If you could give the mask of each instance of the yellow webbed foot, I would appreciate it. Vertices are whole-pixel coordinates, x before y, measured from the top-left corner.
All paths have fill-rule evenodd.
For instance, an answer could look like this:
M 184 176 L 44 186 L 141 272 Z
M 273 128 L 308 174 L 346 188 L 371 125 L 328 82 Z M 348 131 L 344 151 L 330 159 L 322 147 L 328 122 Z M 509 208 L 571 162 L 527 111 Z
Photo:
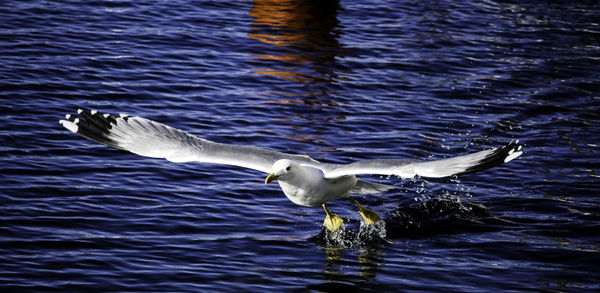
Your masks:
M 378 221 L 381 220 L 380 216 L 374 212 L 368 209 L 363 207 L 363 208 L 359 210 L 359 212 L 365 221 L 365 222 L 369 224 L 373 224 Z
M 328 230 L 333 232 L 339 229 L 339 227 L 343 224 L 343 220 L 332 212 L 323 204 L 323 207 L 327 215 L 323 223 L 323 224 Z
M 343 224 L 343 220 L 338 216 L 336 215 L 331 216 L 333 217 L 327 216 L 326 217 L 323 224 L 328 230 L 333 232 L 339 229 L 339 227 Z
M 373 224 L 381 220 L 380 216 L 374 212 L 359 204 L 354 198 L 350 197 L 348 198 L 359 208 L 359 212 L 361 216 L 362 216 L 366 223 L 371 224 Z

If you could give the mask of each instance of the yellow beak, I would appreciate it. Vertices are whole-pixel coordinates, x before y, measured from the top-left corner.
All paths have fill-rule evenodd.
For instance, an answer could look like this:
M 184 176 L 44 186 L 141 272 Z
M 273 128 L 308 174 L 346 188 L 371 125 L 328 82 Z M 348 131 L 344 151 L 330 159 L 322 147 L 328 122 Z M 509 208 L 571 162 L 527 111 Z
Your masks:
M 265 184 L 269 184 L 272 181 L 278 179 L 278 177 L 273 173 L 269 174 L 265 179 Z

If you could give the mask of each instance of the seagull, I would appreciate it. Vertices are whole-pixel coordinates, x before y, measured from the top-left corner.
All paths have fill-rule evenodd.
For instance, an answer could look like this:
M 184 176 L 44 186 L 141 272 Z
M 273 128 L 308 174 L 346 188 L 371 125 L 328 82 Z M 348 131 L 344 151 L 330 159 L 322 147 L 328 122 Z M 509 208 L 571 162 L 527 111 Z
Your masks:
M 59 123 L 72 132 L 98 143 L 146 157 L 163 158 L 175 163 L 196 162 L 233 165 L 257 170 L 268 174 L 264 184 L 277 180 L 283 192 L 290 201 L 299 206 L 314 207 L 322 206 L 326 214 L 323 224 L 329 231 L 336 231 L 344 222 L 327 207 L 325 203 L 342 198 L 348 198 L 358 209 L 359 213 L 367 224 L 372 224 L 381 220 L 380 216 L 360 204 L 351 194 L 372 194 L 385 192 L 396 187 L 358 179 L 357 175 L 378 175 L 397 176 L 401 178 L 412 178 L 416 176 L 438 178 L 480 171 L 508 162 L 520 156 L 523 152 L 523 146 L 517 141 L 513 141 L 503 146 L 459 156 L 436 160 L 415 161 L 400 159 L 374 159 L 362 160 L 347 164 L 321 163 L 305 155 L 296 155 L 255 147 L 219 143 L 200 138 L 183 131 L 152 120 L 125 114 L 113 115 L 91 110 L 78 109 L 76 115 L 68 114 Z

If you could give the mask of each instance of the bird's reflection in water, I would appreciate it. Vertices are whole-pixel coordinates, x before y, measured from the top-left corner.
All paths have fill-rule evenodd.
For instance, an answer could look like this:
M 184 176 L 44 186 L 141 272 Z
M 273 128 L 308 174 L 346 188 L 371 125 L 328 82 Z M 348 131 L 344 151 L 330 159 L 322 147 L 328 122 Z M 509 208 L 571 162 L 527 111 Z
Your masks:
M 336 286 L 342 283 L 350 282 L 355 284 L 360 283 L 367 283 L 375 277 L 378 269 L 379 264 L 384 262 L 384 250 L 386 245 L 393 244 L 386 237 L 385 221 L 381 221 L 373 225 L 366 224 L 361 221 L 349 220 L 346 226 L 332 233 L 325 228 L 311 240 L 322 248 L 326 259 L 326 264 L 323 272 L 323 276 L 325 283 L 317 286 L 323 286 L 327 287 Z
M 384 246 L 376 244 L 370 244 L 360 249 L 357 259 L 360 266 L 358 270 L 358 275 L 363 278 L 370 278 L 375 276 L 375 270 L 377 267 L 378 263 L 383 262 L 383 251 Z M 339 262 L 342 262 L 342 254 L 348 249 L 341 248 L 323 247 L 323 250 L 328 260 L 325 272 L 327 274 L 339 274 L 339 268 L 340 270 Z
M 300 83 L 310 87 L 316 84 L 328 83 L 336 77 L 332 65 L 339 52 L 337 11 L 339 7 L 339 0 L 313 0 L 275 1 L 255 0 L 250 13 L 252 17 L 252 26 L 248 36 L 253 39 L 259 41 L 262 45 L 257 47 L 253 55 L 255 59 L 254 66 L 254 71 L 259 74 Z
M 306 289 L 320 291 L 337 291 L 346 289 L 349 285 L 352 287 L 347 289 L 357 290 L 357 284 L 359 287 L 366 286 L 374 281 L 380 264 L 384 262 L 384 252 L 385 246 L 378 244 L 370 244 L 355 251 L 344 248 L 322 247 L 327 258 L 326 266 L 322 274 L 323 281 L 319 284 L 311 285 Z M 358 255 L 354 255 L 357 251 Z

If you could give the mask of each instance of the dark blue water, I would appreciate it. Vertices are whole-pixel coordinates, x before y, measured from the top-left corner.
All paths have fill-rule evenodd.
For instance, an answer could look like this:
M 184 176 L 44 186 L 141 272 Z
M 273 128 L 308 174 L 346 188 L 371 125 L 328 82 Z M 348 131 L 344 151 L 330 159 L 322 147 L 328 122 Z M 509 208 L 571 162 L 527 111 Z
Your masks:
M 0 291 L 14 291 L 255 291 L 333 291 L 337 290 L 429 292 L 436 291 L 596 291 L 600 290 L 600 6 L 594 1 L 570 1 L 546 3 L 514 1 L 1 1 L 0 13 Z M 367 228 L 349 201 L 332 202 L 329 206 L 347 221 L 343 231 L 333 235 L 322 230 L 323 210 L 298 207 L 287 200 L 276 185 L 263 185 L 264 173 L 235 167 L 204 164 L 177 164 L 138 156 L 92 143 L 62 128 L 57 121 L 80 107 L 112 113 L 123 112 L 152 119 L 218 142 L 251 145 L 313 157 L 324 162 L 344 162 L 372 158 L 441 158 L 497 146 L 518 138 L 526 146 L 524 156 L 507 164 L 476 174 L 436 180 L 364 177 L 400 187 L 384 194 L 359 198 L 361 202 L 382 215 L 384 223 Z

